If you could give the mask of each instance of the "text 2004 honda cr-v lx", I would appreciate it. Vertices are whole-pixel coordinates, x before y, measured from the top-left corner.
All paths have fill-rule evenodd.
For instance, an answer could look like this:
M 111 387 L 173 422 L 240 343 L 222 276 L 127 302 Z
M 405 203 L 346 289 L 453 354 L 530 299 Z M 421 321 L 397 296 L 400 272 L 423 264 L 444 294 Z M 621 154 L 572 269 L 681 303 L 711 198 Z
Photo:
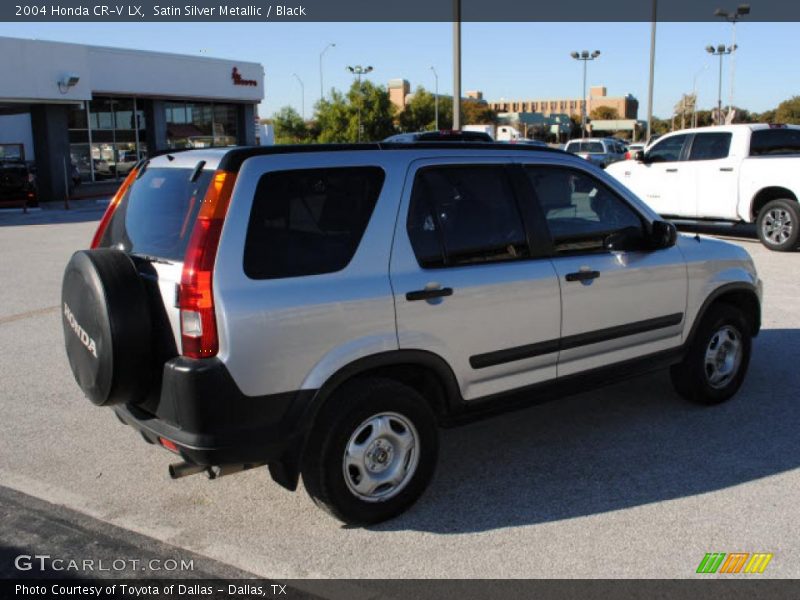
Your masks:
M 748 253 L 725 242 L 681 236 L 622 186 L 585 161 L 557 151 L 490 144 L 438 143 L 199 150 L 160 156 L 138 165 L 121 187 L 100 224 L 90 250 L 74 253 L 63 279 L 63 323 L 67 354 L 76 380 L 93 404 L 112 407 L 120 419 L 181 459 L 169 467 L 173 477 L 205 472 L 213 477 L 266 465 L 275 481 L 294 491 L 301 475 L 308 492 L 318 504 L 348 523 L 374 523 L 401 513 L 417 499 L 431 480 L 437 458 L 439 427 L 667 366 L 679 395 L 711 405 L 729 399 L 741 386 L 760 324 L 760 282 Z

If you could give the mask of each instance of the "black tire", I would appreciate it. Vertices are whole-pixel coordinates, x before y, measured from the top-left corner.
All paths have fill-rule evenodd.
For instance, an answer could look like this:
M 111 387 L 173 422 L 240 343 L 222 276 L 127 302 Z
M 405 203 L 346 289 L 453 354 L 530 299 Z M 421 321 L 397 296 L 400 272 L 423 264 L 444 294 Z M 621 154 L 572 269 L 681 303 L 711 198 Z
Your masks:
M 719 404 L 729 399 L 739 390 L 747 371 L 751 353 L 752 327 L 741 310 L 730 304 L 720 303 L 711 306 L 702 321 L 683 361 L 671 368 L 671 378 L 674 389 L 684 398 L 695 403 L 707 405 Z M 738 365 L 728 378 L 724 378 L 714 384 L 711 380 L 712 375 L 720 372 L 707 364 L 706 355 L 708 350 L 730 341 L 728 334 L 718 335 L 723 330 L 734 332 L 739 341 L 741 353 Z M 712 346 L 714 338 L 717 342 Z M 729 352 L 725 356 L 733 354 Z
M 759 239 L 765 247 L 771 250 L 783 252 L 795 250 L 800 242 L 800 205 L 797 200 L 787 199 L 777 199 L 769 202 L 760 210 L 757 220 L 757 230 Z M 769 233 L 775 231 L 774 226 L 776 216 L 782 225 L 789 229 L 783 229 L 783 234 Z
M 65 270 L 62 285 L 62 300 L 61 311 L 66 351 L 73 375 L 86 396 L 96 405 L 103 406 L 121 403 L 137 403 L 143 400 L 149 388 L 152 374 L 151 347 L 151 318 L 146 291 L 137 270 L 130 257 L 121 251 L 108 249 L 75 252 Z
M 302 459 L 301 471 L 306 490 L 317 505 L 348 525 L 365 525 L 381 522 L 403 513 L 417 500 L 427 487 L 434 472 L 438 454 L 438 431 L 435 417 L 425 399 L 415 390 L 394 380 L 378 378 L 355 379 L 343 385 L 326 403 L 317 418 Z M 416 469 L 407 469 L 408 477 L 386 499 L 366 501 L 349 488 L 357 480 L 358 470 L 345 472 L 345 450 L 354 435 L 373 417 L 387 413 L 400 416 L 410 423 L 416 434 Z M 392 453 L 391 466 L 402 455 L 398 451 Z M 346 481 L 346 477 L 351 477 L 351 485 Z

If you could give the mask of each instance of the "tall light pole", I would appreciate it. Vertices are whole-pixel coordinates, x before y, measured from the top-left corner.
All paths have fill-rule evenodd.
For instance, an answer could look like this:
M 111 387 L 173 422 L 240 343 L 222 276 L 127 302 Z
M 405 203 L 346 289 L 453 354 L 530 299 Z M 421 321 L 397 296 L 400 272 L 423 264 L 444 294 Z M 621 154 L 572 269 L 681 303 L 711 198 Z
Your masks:
M 430 68 L 434 75 L 435 79 L 435 130 L 439 131 L 439 110 L 438 105 L 439 101 L 438 86 L 438 74 L 434 66 L 431 66 Z
M 693 98 L 693 106 L 691 126 L 693 127 L 697 127 L 697 78 L 704 72 L 708 69 L 708 64 L 705 64 L 701 69 L 696 72 L 693 78 L 692 94 Z
M 348 66 L 347 70 L 351 73 L 357 76 L 359 97 L 358 108 L 358 131 L 357 138 L 359 143 L 361 140 L 362 127 L 361 120 L 361 105 L 363 101 L 363 98 L 361 86 L 361 76 L 374 70 L 372 66 L 361 67 L 363 66 L 359 65 L 354 66 Z
M 716 9 L 714 15 L 722 18 L 732 24 L 732 41 L 731 48 L 733 48 L 731 59 L 730 89 L 729 104 L 729 113 L 733 109 L 734 101 L 734 93 L 736 53 L 737 46 L 736 43 L 736 23 L 742 17 L 750 14 L 750 4 L 740 4 L 735 11 L 730 13 L 721 9 Z
M 723 57 L 734 52 L 736 47 L 730 46 L 726 47 L 723 43 L 715 47 L 711 45 L 706 47 L 706 51 L 710 54 L 718 56 L 720 60 L 719 65 L 718 104 L 718 109 L 717 124 L 719 125 L 723 124 L 722 115 L 722 77 Z
M 647 120 L 647 131 L 645 140 L 646 144 L 651 139 L 652 133 L 653 107 L 654 85 L 655 56 L 656 44 L 657 10 L 657 0 L 653 0 L 652 7 L 651 37 L 650 44 L 650 54 L 649 77 L 648 97 Z
M 305 107 L 304 100 L 305 96 L 304 91 L 304 84 L 301 78 L 295 73 L 293 73 L 293 77 L 296 78 L 300 85 L 301 89 L 301 113 L 304 122 L 305 120 Z
M 569 55 L 574 59 L 579 61 L 583 61 L 583 95 L 582 118 L 582 134 L 585 138 L 587 134 L 587 95 L 586 91 L 587 65 L 588 61 L 597 59 L 601 53 L 598 49 L 590 53 L 585 50 L 581 52 L 573 52 Z
M 461 7 L 460 0 L 453 0 L 454 4 L 453 43 L 453 119 L 452 128 L 457 131 L 461 129 Z
M 334 43 L 328 43 L 325 47 L 320 53 L 319 58 L 319 64 L 320 86 L 320 100 L 321 102 L 324 98 L 323 73 L 323 57 L 327 51 L 331 48 L 337 45 Z

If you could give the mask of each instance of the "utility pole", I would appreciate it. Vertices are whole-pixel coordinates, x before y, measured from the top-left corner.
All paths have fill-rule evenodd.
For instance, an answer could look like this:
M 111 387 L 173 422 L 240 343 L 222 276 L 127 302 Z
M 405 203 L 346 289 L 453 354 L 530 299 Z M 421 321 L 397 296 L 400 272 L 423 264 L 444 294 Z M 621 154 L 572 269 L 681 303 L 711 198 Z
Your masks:
M 357 76 L 359 100 L 357 109 L 358 113 L 358 127 L 357 138 L 358 142 L 361 142 L 362 129 L 361 116 L 361 106 L 363 102 L 363 97 L 361 85 L 361 76 L 374 70 L 372 66 L 363 67 L 359 65 L 354 66 L 356 67 L 350 66 L 346 67 L 349 72 Z
M 645 140 L 646 144 L 651 138 L 652 134 L 653 108 L 654 84 L 655 57 L 656 41 L 657 11 L 657 0 L 653 0 L 652 5 L 652 18 L 651 29 L 650 52 L 649 79 L 647 118 L 647 131 Z
M 453 45 L 453 130 L 461 130 L 461 7 L 460 0 L 454 0 Z
M 430 67 L 434 75 L 435 79 L 435 130 L 439 131 L 439 104 L 438 81 L 438 74 L 434 66 Z

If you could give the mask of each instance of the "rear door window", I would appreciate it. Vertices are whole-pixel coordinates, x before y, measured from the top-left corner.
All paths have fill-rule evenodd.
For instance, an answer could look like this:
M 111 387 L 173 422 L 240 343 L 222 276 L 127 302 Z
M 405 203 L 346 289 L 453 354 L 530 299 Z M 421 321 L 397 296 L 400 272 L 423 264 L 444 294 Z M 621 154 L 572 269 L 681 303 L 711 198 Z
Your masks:
M 117 247 L 129 253 L 154 257 L 178 262 L 183 261 L 186 249 L 199 208 L 213 174 L 211 169 L 198 172 L 191 168 L 151 168 L 146 169 L 126 191 L 106 230 L 100 243 L 101 247 Z
M 343 270 L 354 256 L 374 209 L 384 181 L 384 171 L 377 167 L 355 167 L 276 171 L 263 175 L 257 185 L 246 237 L 243 264 L 246 275 L 253 279 L 272 279 L 329 273 Z
M 420 169 L 415 177 L 407 226 L 410 239 L 419 264 L 424 268 L 431 268 L 505 261 L 530 257 L 526 233 L 507 171 L 503 166 L 471 165 L 431 167 Z
M 704 160 L 711 160 L 724 158 L 728 157 L 732 137 L 732 133 L 720 132 L 713 133 L 704 133 L 696 134 L 692 143 L 689 159 L 693 161 Z
M 800 130 L 796 129 L 782 128 L 772 128 L 753 131 L 751 138 L 750 153 L 751 156 L 775 155 L 785 155 L 800 154 Z

